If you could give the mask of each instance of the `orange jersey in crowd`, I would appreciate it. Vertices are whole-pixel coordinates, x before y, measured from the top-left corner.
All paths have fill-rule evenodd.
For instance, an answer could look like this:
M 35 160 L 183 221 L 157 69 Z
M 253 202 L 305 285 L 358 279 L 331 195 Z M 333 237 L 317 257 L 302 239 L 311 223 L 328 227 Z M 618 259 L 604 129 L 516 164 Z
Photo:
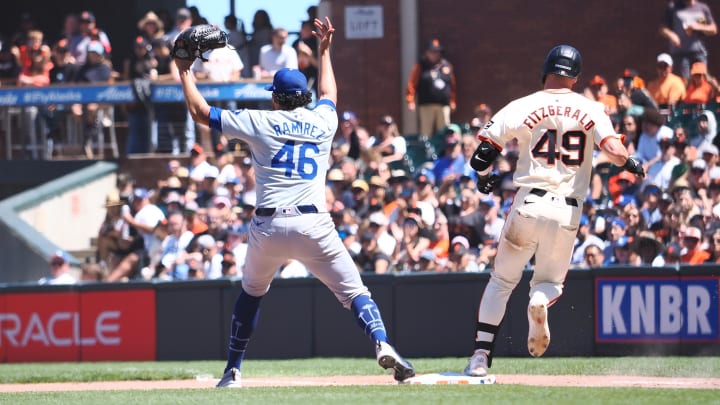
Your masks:
M 699 249 L 695 249 L 697 250 L 690 251 L 683 255 L 682 254 L 681 260 L 683 263 L 692 264 L 701 264 L 706 262 L 711 257 L 709 252 Z
M 687 93 L 684 102 L 689 103 L 706 104 L 714 100 L 716 95 L 712 85 L 706 81 L 703 81 L 700 86 L 696 86 L 692 81 L 687 89 Z

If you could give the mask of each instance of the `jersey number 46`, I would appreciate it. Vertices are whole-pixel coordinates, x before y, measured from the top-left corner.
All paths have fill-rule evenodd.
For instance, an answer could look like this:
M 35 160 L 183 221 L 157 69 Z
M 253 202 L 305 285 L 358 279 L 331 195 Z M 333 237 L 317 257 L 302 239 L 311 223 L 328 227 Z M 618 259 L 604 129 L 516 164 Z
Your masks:
M 311 151 L 318 155 L 319 149 L 317 145 L 310 143 L 299 143 L 296 155 L 296 145 L 294 140 L 288 140 L 278 152 L 271 160 L 271 167 L 276 168 L 285 168 L 285 177 L 289 178 L 293 177 L 293 172 L 296 171 L 299 176 L 303 179 L 309 180 L 313 179 L 317 176 L 318 164 L 313 158 L 308 156 L 308 152 Z

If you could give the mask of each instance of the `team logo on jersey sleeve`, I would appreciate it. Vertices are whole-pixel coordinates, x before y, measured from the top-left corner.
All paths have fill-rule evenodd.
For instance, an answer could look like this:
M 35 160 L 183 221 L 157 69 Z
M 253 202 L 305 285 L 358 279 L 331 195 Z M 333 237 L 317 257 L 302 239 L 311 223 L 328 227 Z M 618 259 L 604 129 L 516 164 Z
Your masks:
M 495 121 L 491 120 L 487 122 L 483 128 L 485 130 L 489 129 L 494 123 L 494 122 Z

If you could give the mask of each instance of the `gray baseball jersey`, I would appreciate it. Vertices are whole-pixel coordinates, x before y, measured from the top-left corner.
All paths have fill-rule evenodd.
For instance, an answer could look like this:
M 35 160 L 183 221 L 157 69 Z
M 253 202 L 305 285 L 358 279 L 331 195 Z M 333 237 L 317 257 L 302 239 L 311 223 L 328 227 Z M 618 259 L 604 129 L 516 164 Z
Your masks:
M 243 289 L 254 297 L 266 294 L 276 270 L 290 258 L 300 260 L 319 279 L 328 286 L 344 306 L 349 307 L 355 297 L 368 291 L 361 281 L 360 276 L 347 250 L 343 244 L 326 209 L 325 194 L 325 180 L 330 158 L 331 143 L 338 126 L 338 121 L 334 103 L 321 99 L 313 110 L 301 108 L 289 111 L 240 110 L 232 111 L 212 107 L 210 113 L 210 126 L 228 136 L 238 138 L 246 142 L 251 149 L 256 178 L 257 209 L 274 209 L 272 216 L 256 216 L 251 223 L 248 240 L 249 246 L 243 276 Z M 302 208 L 314 206 L 314 213 Z

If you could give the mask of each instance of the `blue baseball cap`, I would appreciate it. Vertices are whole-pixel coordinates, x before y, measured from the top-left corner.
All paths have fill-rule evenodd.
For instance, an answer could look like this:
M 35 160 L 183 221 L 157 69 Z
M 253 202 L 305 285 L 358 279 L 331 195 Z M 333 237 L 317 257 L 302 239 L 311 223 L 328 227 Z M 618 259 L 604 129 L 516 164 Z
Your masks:
M 661 195 L 662 191 L 660 187 L 654 184 L 650 183 L 643 189 L 643 193 L 646 194 L 652 194 Z
M 142 200 L 149 197 L 149 193 L 148 193 L 147 189 L 141 188 L 136 188 L 133 192 L 132 197 L 132 201 L 138 200 Z
M 266 86 L 266 90 L 280 93 L 289 94 L 295 93 L 299 95 L 307 91 L 307 79 L 303 73 L 296 69 L 284 68 L 277 71 L 274 76 L 272 85 Z
M 620 218 L 614 218 L 610 223 L 611 226 L 618 226 L 624 229 L 626 228 L 626 225 L 624 221 Z
M 494 198 L 490 195 L 487 195 L 480 200 L 479 203 L 482 204 L 489 206 L 491 208 L 495 206 L 495 202 Z
M 357 117 L 355 113 L 351 111 L 344 111 L 342 115 L 342 121 L 356 121 L 357 119 Z
M 621 236 L 623 237 L 618 238 L 614 245 L 615 247 L 619 247 L 623 248 L 628 247 L 631 242 L 631 238 L 626 236 Z
M 631 195 L 623 194 L 616 199 L 615 204 L 619 207 L 623 208 L 627 205 L 631 203 L 637 205 L 635 198 Z
M 69 255 L 64 251 L 59 249 L 57 250 L 56 250 L 51 258 L 51 262 L 61 262 L 66 263 L 70 261 Z

